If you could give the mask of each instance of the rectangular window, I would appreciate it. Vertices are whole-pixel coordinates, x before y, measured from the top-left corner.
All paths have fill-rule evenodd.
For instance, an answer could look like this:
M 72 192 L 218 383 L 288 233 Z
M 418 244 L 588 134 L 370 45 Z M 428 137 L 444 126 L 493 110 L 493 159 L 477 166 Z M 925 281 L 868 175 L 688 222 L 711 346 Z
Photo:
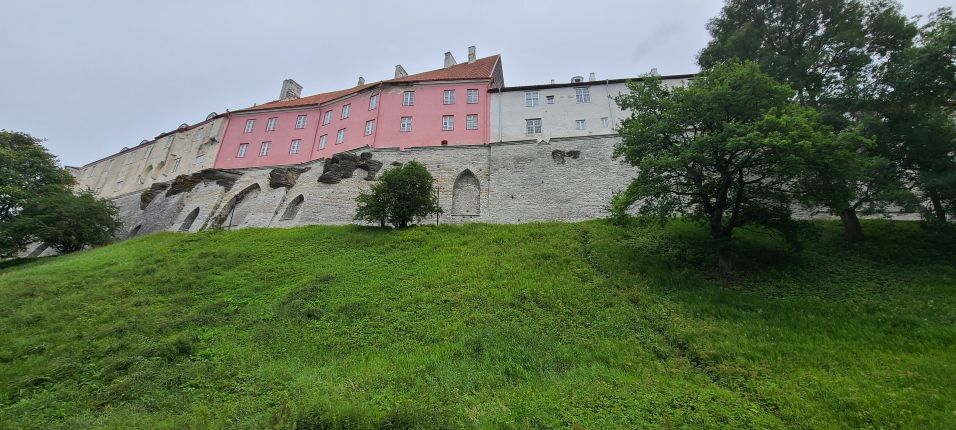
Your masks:
M 588 87 L 575 87 L 576 103 L 590 103 L 590 95 Z
M 575 123 L 575 129 L 578 130 L 585 130 L 586 128 L 586 120 L 582 120 L 584 119 L 580 120 L 576 120 Z
M 547 104 L 554 104 L 554 98 L 556 98 L 552 95 L 548 95 L 547 97 L 546 95 L 546 100 Z
M 378 102 L 378 93 L 374 95 L 370 96 L 369 103 L 369 110 L 373 110 L 377 108 Z
M 415 92 L 413 91 L 405 91 L 403 94 L 403 100 L 402 105 L 405 106 L 412 106 L 414 105 L 415 97 Z
M 454 116 L 452 115 L 444 115 L 442 118 L 442 130 L 445 131 L 450 131 L 454 130 Z
M 609 118 L 607 117 L 602 117 L 601 119 L 602 123 L 602 127 L 606 129 L 609 127 Z
M 534 107 L 538 105 L 538 91 L 525 91 L 525 103 L 526 107 Z
M 319 149 L 325 149 L 327 140 L 327 135 L 321 135 L 319 139 Z
M 478 128 L 478 115 L 476 114 L 466 115 L 466 129 L 469 130 L 477 130 Z
M 340 129 L 337 134 L 336 143 L 337 144 L 341 144 L 344 142 L 345 136 L 345 129 Z
M 374 131 L 375 127 L 375 122 L 374 120 L 370 120 L 365 122 L 365 131 L 364 135 L 367 136 L 371 135 Z
M 255 120 L 256 119 L 248 119 L 245 126 L 244 133 L 252 133 L 254 128 Z
M 455 104 L 455 90 L 444 90 L 443 93 L 443 104 L 446 105 L 451 105 Z
M 298 115 L 297 118 L 295 126 L 296 129 L 301 129 L 305 128 L 307 121 L 307 115 Z
M 127 165 L 132 163 L 133 155 L 134 155 L 131 151 L 127 156 L 125 165 L 126 163 Z
M 150 147 L 148 147 L 144 154 L 144 159 L 148 159 L 151 154 L 151 152 L 153 148 L 151 145 Z
M 341 119 L 345 119 L 349 118 L 350 114 L 351 104 L 347 104 L 342 107 L 341 115 Z
M 273 131 L 276 129 L 277 117 L 270 117 L 272 118 L 268 118 L 266 127 L 265 131 Z
M 106 170 L 106 171 L 110 171 L 112 167 L 113 163 L 115 159 L 110 159 L 107 165 Z
M 270 145 L 271 147 L 271 142 L 267 141 L 261 143 L 259 156 L 261 157 L 268 156 Z
M 478 103 L 479 93 L 478 89 L 468 89 L 467 92 L 467 103 L 470 104 L 474 104 Z
M 172 135 L 171 135 L 167 138 L 166 147 L 169 148 L 172 144 L 174 140 L 175 136 L 174 134 Z
M 290 147 L 289 153 L 292 154 L 298 154 L 300 150 L 301 140 L 299 139 L 294 139 L 296 140 L 292 140 Z
M 240 144 L 238 149 L 237 158 L 245 158 L 247 151 L 248 147 L 248 143 L 244 143 Z
M 536 118 L 532 119 L 526 119 L 526 130 L 527 134 L 538 134 L 542 133 L 542 122 L 540 118 Z
M 172 166 L 171 172 L 177 172 L 181 162 L 181 158 L 178 158 L 174 160 L 173 168 Z
M 408 116 L 401 118 L 400 129 L 401 132 L 411 132 L 412 130 L 412 117 Z
M 324 113 L 322 124 L 327 125 L 331 123 L 332 119 L 332 111 L 330 110 Z

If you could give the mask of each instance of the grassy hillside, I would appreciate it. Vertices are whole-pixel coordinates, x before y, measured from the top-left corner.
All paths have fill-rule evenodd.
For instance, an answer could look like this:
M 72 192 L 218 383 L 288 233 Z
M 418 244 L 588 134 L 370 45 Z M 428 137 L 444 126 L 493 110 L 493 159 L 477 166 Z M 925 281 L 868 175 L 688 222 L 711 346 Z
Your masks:
M 820 223 L 821 235 L 798 255 L 762 233 L 747 234 L 739 245 L 740 275 L 730 281 L 713 276 L 698 228 L 688 225 L 614 227 L 601 222 L 579 224 L 485 225 L 425 227 L 393 232 L 355 227 L 317 227 L 190 234 L 159 233 L 104 248 L 0 268 L 0 428 L 586 428 L 944 428 L 956 422 L 956 233 L 927 230 L 915 223 L 869 222 L 870 241 L 852 246 L 842 241 L 838 225 Z

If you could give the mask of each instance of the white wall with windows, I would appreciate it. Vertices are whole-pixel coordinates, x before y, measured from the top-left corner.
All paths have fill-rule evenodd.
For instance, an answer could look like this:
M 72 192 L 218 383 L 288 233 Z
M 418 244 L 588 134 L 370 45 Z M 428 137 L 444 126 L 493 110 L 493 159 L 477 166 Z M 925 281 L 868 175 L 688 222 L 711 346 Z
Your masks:
M 603 81 L 586 81 L 573 83 L 506 88 L 501 92 L 490 92 L 490 138 L 492 142 L 524 140 L 528 139 L 545 140 L 555 137 L 568 137 L 615 134 L 614 128 L 629 115 L 618 107 L 614 99 L 617 95 L 628 92 L 624 82 L 610 83 Z M 665 79 L 668 85 L 684 84 L 688 79 Z

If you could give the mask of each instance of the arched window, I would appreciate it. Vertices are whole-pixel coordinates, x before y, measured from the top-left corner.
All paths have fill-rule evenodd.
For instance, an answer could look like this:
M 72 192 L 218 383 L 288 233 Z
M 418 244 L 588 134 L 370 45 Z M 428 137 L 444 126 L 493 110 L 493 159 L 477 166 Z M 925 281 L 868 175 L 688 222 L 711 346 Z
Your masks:
M 219 224 L 229 227 L 235 227 L 241 225 L 247 215 L 250 211 L 250 206 L 260 193 L 260 185 L 254 184 L 239 192 L 233 197 L 224 209 L 224 211 L 221 216 Z
M 149 176 L 153 169 L 153 165 L 148 165 L 150 166 L 147 166 L 142 175 L 139 176 L 139 182 L 141 183 L 145 183 L 146 178 L 149 177 Z
M 191 211 L 188 215 L 183 222 L 179 230 L 182 232 L 186 232 L 190 231 L 192 225 L 198 216 L 199 214 L 199 209 L 198 207 Z
M 477 216 L 480 212 L 480 183 L 477 177 L 471 171 L 466 169 L 459 175 L 454 184 L 453 192 L 452 215 L 471 216 Z
M 282 216 L 279 220 L 291 220 L 295 218 L 301 206 L 304 201 L 304 196 L 300 194 L 290 202 Z
M 157 164 L 157 165 L 155 169 L 153 170 L 152 175 L 152 179 L 156 179 L 158 175 L 162 174 L 165 167 L 165 163 L 166 162 L 162 161 Z

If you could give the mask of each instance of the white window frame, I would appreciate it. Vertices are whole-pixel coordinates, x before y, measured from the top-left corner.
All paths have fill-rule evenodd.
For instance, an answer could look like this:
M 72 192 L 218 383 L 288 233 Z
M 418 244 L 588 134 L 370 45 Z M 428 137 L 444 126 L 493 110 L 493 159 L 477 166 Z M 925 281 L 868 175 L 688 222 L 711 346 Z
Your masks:
M 479 90 L 477 89 L 468 89 L 467 92 L 467 104 L 475 104 L 479 103 Z
M 374 94 L 370 96 L 369 101 L 369 110 L 374 110 L 377 108 L 379 95 L 378 94 Z
M 542 122 L 542 118 L 531 118 L 526 120 L 526 134 L 541 134 L 543 130 Z
M 341 119 L 345 119 L 349 118 L 351 109 L 351 104 L 346 104 L 342 106 L 341 117 Z
M 132 164 L 132 162 L 134 154 L 133 152 L 130 152 L 127 156 L 125 164 L 130 165 L 128 164 Z
M 609 128 L 609 118 L 607 117 L 603 117 L 601 118 L 602 124 L 602 128 L 606 128 L 605 129 Z
M 307 123 L 307 115 L 298 115 L 296 121 L 295 128 L 298 129 L 304 129 Z
M 587 128 L 585 119 L 577 119 L 579 120 L 575 120 L 575 129 L 578 130 L 586 130 Z
M 261 157 L 265 157 L 269 155 L 269 151 L 271 146 L 271 141 L 265 141 L 261 143 L 260 148 L 259 156 Z
M 272 117 L 268 118 L 265 131 L 275 131 L 277 123 L 277 117 Z
M 338 130 L 336 140 L 336 145 L 344 143 L 345 137 L 345 132 L 346 130 L 347 129 L 343 128 Z
M 442 118 L 442 131 L 454 131 L 454 115 L 443 115 Z
M 411 132 L 412 130 L 412 117 L 410 116 L 406 116 L 401 118 L 400 125 L 400 132 Z
M 575 87 L 575 95 L 577 103 L 590 103 L 590 87 Z
M 319 149 L 325 149 L 327 141 L 327 134 L 325 135 L 320 136 L 319 141 Z
M 247 153 L 249 143 L 241 143 L 239 146 L 236 158 L 245 158 Z
M 402 106 L 414 106 L 415 98 L 415 92 L 413 91 L 404 91 L 403 94 Z
M 289 154 L 300 154 L 301 139 L 293 139 L 290 144 L 290 147 Z
M 363 135 L 368 136 L 374 133 L 375 127 L 375 120 L 367 120 L 365 124 L 365 131 Z
M 151 146 L 149 146 L 146 150 L 144 154 L 144 160 L 149 158 L 151 154 L 153 147 Z
M 323 118 L 322 125 L 327 125 L 331 123 L 332 119 L 332 110 L 328 110 L 323 114 Z
M 254 119 L 247 119 L 246 124 L 244 129 L 244 133 L 251 133 L 254 131 L 254 127 L 256 120 Z
M 443 105 L 454 105 L 455 103 L 455 90 L 453 89 L 451 90 L 443 90 Z
M 525 107 L 534 107 L 538 106 L 539 98 L 538 91 L 525 91 Z
M 466 130 L 477 130 L 478 128 L 478 114 L 468 114 L 470 115 L 466 115 Z
M 181 158 L 176 158 L 174 161 L 172 169 L 171 168 L 171 173 L 173 173 L 177 172 L 181 162 Z

